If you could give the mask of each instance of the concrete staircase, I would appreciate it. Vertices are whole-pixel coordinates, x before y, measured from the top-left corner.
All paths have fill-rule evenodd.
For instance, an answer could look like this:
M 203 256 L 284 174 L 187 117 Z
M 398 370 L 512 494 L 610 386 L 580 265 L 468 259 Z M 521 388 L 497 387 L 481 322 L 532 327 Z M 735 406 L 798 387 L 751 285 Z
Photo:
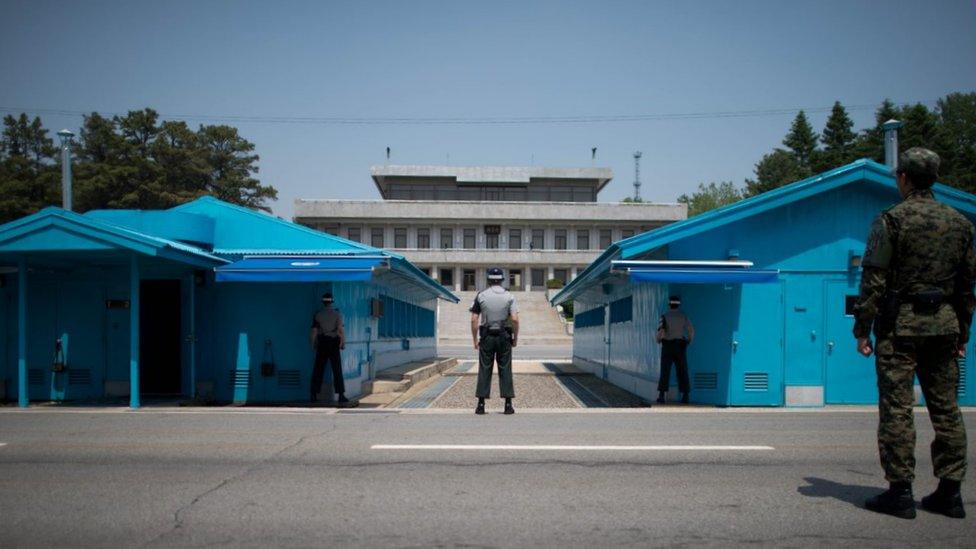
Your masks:
M 572 336 L 567 334 L 566 328 L 555 309 L 551 307 L 543 292 L 520 292 L 513 292 L 519 307 L 520 329 L 519 344 L 572 345 Z M 439 306 L 438 329 L 438 343 L 449 345 L 458 344 L 471 344 L 470 325 L 470 308 L 478 292 L 455 292 L 461 299 L 460 303 L 454 304 L 441 301 Z

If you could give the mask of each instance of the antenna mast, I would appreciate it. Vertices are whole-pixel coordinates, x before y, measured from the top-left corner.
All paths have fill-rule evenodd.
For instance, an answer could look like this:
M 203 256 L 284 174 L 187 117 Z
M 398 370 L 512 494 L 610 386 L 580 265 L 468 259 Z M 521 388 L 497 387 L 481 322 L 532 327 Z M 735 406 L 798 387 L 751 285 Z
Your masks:
M 637 202 L 641 201 L 640 192 L 641 183 L 640 180 L 640 158 L 642 157 L 642 153 L 639 150 L 633 153 L 634 160 L 635 176 L 633 185 L 634 187 L 634 193 L 633 200 Z

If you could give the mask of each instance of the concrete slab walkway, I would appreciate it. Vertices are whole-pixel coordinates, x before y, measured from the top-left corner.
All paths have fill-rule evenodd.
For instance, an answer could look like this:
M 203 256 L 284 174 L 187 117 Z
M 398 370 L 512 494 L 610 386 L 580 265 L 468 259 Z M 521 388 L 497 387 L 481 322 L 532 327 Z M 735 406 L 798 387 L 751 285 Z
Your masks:
M 580 370 L 568 362 L 520 360 L 512 362 L 516 395 L 515 401 L 516 409 L 528 410 L 635 407 L 646 406 L 645 402 L 633 395 Z M 440 378 L 408 392 L 401 398 L 389 404 L 388 408 L 473 409 L 476 402 L 475 391 L 478 369 L 476 361 L 468 360 L 459 362 L 457 366 L 444 372 Z M 499 398 L 497 369 L 492 381 L 492 397 L 487 402 L 487 411 L 502 411 L 504 399 Z

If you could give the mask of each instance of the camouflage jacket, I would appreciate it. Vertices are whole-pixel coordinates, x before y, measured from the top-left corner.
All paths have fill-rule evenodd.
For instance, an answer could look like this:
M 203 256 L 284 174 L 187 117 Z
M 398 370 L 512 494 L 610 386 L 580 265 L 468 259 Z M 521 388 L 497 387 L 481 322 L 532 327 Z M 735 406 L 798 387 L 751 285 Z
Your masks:
M 974 227 L 968 219 L 951 207 L 936 201 L 931 190 L 914 191 L 905 200 L 883 212 L 872 225 L 862 262 L 863 268 L 859 297 L 855 307 L 854 337 L 868 337 L 873 322 L 877 336 L 923 336 L 959 334 L 962 343 L 968 340 L 976 300 L 972 291 L 976 280 L 976 253 L 974 249 Z M 921 310 L 913 303 L 914 295 L 941 290 L 944 300 L 932 310 Z M 884 303 L 893 292 L 898 295 L 891 308 L 890 329 L 880 328 L 879 315 L 884 314 Z

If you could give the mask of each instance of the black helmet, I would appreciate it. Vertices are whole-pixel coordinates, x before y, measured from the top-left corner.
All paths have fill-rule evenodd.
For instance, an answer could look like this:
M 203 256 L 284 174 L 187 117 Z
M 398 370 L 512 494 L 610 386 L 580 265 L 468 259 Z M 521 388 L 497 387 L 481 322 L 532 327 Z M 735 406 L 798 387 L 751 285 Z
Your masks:
M 504 274 L 501 268 L 494 267 L 487 270 L 487 276 L 488 280 L 499 281 L 504 280 Z
M 329 304 L 334 303 L 334 299 L 332 294 L 328 292 L 322 295 L 322 302 L 325 304 Z

